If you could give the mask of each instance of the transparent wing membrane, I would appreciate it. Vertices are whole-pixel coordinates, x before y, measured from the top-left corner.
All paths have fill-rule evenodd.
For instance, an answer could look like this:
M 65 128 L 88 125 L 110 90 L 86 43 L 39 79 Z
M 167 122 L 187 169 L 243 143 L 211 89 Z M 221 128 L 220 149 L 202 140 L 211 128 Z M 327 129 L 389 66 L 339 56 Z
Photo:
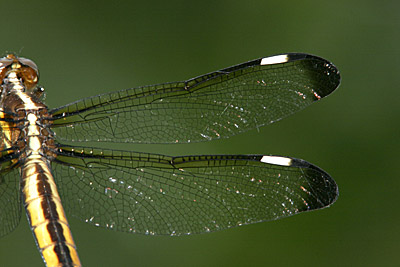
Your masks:
M 257 222 L 273 220 L 328 206 L 336 200 L 338 193 L 337 185 L 327 173 L 315 166 L 302 160 L 287 158 L 291 162 L 289 166 L 265 163 L 262 155 L 216 155 L 172 157 L 154 154 L 87 148 L 74 148 L 65 146 L 59 149 L 57 160 L 52 165 L 64 206 L 69 213 L 91 224 L 121 231 L 149 234 L 174 235 L 209 232 Z
M 0 147 L 2 148 L 0 151 L 0 237 L 1 237 L 13 231 L 20 221 L 21 211 L 20 186 L 19 187 L 20 177 L 18 166 L 18 157 L 19 155 L 14 148 L 6 148 L 9 140 L 8 139 L 9 135 L 7 133 L 11 130 L 17 130 L 11 128 L 14 126 L 3 123 L 5 121 L 9 120 L 8 116 L 4 116 L 5 112 L 0 112 L 0 125 L 2 126 L 0 129 Z
M 10 169 L 5 165 L 9 165 L 9 162 L 1 162 L 0 181 L 0 237 L 4 236 L 14 230 L 20 221 L 21 211 L 20 189 L 19 186 L 19 172 L 18 168 Z
M 239 133 L 272 123 L 298 111 L 329 94 L 336 89 L 340 81 L 340 76 L 335 66 L 322 58 L 304 54 L 289 54 L 266 58 L 262 58 L 201 76 L 186 81 L 135 88 L 83 99 L 60 108 L 51 111 L 54 118 L 52 127 L 59 140 L 76 141 L 98 141 L 152 143 L 181 143 L 203 141 L 229 137 Z M 284 58 L 282 63 L 273 63 L 273 58 Z

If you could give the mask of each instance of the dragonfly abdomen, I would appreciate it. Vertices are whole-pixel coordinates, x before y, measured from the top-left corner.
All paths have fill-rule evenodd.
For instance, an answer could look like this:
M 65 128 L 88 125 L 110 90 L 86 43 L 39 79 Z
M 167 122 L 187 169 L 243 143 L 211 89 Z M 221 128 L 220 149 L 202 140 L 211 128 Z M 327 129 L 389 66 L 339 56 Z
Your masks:
M 72 236 L 53 177 L 43 157 L 29 157 L 21 169 L 22 181 L 21 179 L 22 196 L 30 226 L 42 256 L 48 266 L 81 266 Z

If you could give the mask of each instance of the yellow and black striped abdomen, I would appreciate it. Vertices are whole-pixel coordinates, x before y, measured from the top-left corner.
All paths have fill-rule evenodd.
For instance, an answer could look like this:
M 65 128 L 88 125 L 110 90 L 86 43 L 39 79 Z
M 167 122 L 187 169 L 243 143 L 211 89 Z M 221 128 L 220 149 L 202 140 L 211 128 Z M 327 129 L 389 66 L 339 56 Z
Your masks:
M 44 259 L 48 267 L 59 266 L 57 267 L 74 266 L 81 266 L 72 236 L 61 202 L 54 180 L 45 158 L 38 155 L 31 155 L 21 168 L 21 177 L 22 175 L 21 186 L 23 199 L 29 222 L 37 244 Z

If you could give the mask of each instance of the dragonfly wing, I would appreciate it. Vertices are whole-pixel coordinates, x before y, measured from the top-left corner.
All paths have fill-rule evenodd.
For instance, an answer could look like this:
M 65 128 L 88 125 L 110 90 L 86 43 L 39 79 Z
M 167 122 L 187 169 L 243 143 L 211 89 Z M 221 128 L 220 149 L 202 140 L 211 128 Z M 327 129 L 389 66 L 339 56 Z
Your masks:
M 336 89 L 340 82 L 339 72 L 333 64 L 321 58 L 305 54 L 288 54 L 254 60 L 235 66 L 194 78 L 186 81 L 134 88 L 83 99 L 52 111 L 53 121 L 52 127 L 59 140 L 76 141 L 98 141 L 152 143 L 182 143 L 202 141 L 228 137 L 265 125 L 272 123 L 298 111 L 328 95 Z
M 121 231 L 146 234 L 175 235 L 209 232 L 258 222 L 274 220 L 286 217 L 302 212 L 323 208 L 333 203 L 338 195 L 337 185 L 329 175 L 319 168 L 302 160 L 276 156 L 250 155 L 218 155 L 171 157 L 154 154 L 84 148 L 73 148 L 65 146 L 59 149 L 57 158 L 52 164 L 62 200 L 67 211 L 77 217 L 92 224 Z
M 0 237 L 5 235 L 13 231 L 20 222 L 21 212 L 20 185 L 19 187 L 20 176 L 18 168 L 10 169 L 11 162 L 10 160 L 6 160 L 2 157 L 0 160 Z

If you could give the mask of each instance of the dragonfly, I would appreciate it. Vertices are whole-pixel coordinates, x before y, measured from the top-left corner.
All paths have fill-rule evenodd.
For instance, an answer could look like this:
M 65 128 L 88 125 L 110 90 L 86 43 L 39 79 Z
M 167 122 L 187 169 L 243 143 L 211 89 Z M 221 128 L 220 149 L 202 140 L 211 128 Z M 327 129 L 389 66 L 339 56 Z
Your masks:
M 280 120 L 331 94 L 340 84 L 340 72 L 331 62 L 316 56 L 300 53 L 289 53 L 257 59 L 183 81 L 139 87 L 85 98 L 51 110 L 43 102 L 44 88 L 38 85 L 39 74 L 37 65 L 31 60 L 10 54 L 0 59 L 1 96 L 0 101 L 0 237 L 10 233 L 19 223 L 23 205 L 39 251 L 46 266 L 81 266 L 66 214 L 93 225 L 125 232 L 153 235 L 183 235 L 211 232 L 249 224 L 280 219 L 300 213 L 330 206 L 338 198 L 338 186 L 326 171 L 302 159 L 273 155 L 201 155 L 175 156 L 101 148 L 101 143 L 168 144 L 200 142 L 227 138 Z

